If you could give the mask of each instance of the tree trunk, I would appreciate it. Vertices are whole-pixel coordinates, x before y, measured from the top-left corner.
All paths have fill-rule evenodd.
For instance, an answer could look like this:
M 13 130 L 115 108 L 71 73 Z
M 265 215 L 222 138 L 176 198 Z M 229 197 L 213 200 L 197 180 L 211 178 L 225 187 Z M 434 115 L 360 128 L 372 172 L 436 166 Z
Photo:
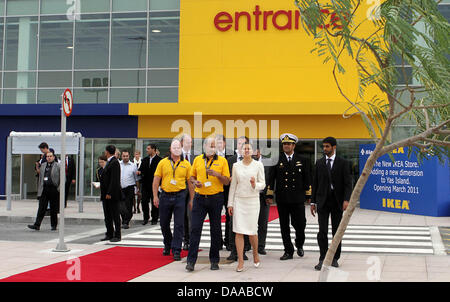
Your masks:
M 362 191 L 379 156 L 382 146 L 379 146 L 378 143 L 375 149 L 371 154 L 368 159 L 360 176 L 352 192 L 348 207 L 347 207 L 346 211 L 344 211 L 342 219 L 335 235 L 334 236 L 330 245 L 323 263 L 321 272 L 319 278 L 319 282 L 326 282 L 328 278 L 328 274 L 330 269 L 331 264 L 337 249 L 344 235 L 346 229 L 348 225 L 357 203 L 360 197 Z

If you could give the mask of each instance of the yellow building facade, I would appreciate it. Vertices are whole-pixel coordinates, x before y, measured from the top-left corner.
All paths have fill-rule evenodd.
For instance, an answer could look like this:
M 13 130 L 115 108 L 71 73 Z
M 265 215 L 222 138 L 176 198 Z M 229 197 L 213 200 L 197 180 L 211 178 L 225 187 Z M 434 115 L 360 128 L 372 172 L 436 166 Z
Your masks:
M 205 137 L 222 129 L 209 127 L 207 121 L 221 124 L 226 138 L 237 137 L 238 129 L 232 130 L 227 125 L 240 120 L 245 125 L 268 123 L 267 133 L 258 132 L 257 138 L 275 138 L 284 131 L 294 133 L 301 139 L 318 139 L 328 136 L 334 136 L 339 139 L 366 139 L 370 136 L 359 115 L 346 119 L 341 115 L 351 106 L 340 94 L 332 74 L 333 63 L 323 64 L 323 58 L 310 51 L 314 48 L 313 38 L 307 34 L 301 24 L 300 15 L 294 1 L 266 0 L 182 0 L 180 6 L 179 94 L 177 103 L 130 103 L 128 114 L 138 116 L 138 138 L 171 138 L 182 132 L 190 132 L 193 137 Z M 345 77 L 340 76 L 341 84 L 346 94 L 353 99 L 357 99 L 358 83 L 356 68 L 349 57 L 344 61 L 346 68 Z M 274 121 L 278 121 L 279 133 L 270 130 Z M 195 125 L 195 113 L 201 116 L 202 124 Z M 363 6 L 357 18 L 364 18 L 366 10 Z M 359 30 L 370 30 L 372 25 L 368 23 Z M 253 137 L 251 130 L 246 129 L 244 134 Z M 179 123 L 190 126 L 178 127 Z

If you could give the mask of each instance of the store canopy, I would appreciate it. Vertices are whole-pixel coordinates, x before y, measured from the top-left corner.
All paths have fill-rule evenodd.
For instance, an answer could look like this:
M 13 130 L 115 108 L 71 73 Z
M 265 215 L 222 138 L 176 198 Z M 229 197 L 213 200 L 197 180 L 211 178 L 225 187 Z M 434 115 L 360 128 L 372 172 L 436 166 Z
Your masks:
M 12 140 L 12 154 L 42 154 L 38 147 L 42 142 L 46 142 L 49 146 L 49 148 L 54 148 L 56 155 L 61 153 L 61 132 L 17 132 L 13 131 L 9 133 Z M 75 155 L 79 153 L 79 141 L 82 136 L 81 133 L 67 132 L 66 135 L 66 154 L 71 154 Z

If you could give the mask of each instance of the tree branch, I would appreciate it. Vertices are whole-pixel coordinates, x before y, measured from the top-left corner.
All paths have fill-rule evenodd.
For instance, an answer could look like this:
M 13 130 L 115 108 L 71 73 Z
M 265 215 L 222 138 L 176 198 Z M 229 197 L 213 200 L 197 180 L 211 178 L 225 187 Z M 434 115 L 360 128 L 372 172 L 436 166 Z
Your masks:
M 381 151 L 380 156 L 381 156 L 401 147 L 405 147 L 414 144 L 412 143 L 416 143 L 419 141 L 424 141 L 426 137 L 438 131 L 442 128 L 448 124 L 450 124 L 450 119 L 448 119 L 440 124 L 421 133 L 412 137 L 410 137 L 383 147 Z

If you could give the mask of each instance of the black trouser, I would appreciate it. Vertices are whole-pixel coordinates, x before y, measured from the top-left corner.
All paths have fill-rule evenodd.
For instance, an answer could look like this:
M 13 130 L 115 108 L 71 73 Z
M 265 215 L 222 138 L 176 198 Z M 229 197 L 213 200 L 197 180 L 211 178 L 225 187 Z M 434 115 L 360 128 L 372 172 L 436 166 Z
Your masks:
M 70 189 L 70 188 L 72 181 L 70 180 L 71 181 L 66 181 L 65 184 L 65 207 L 67 207 L 67 202 Z
M 339 208 L 338 204 L 335 199 L 334 194 L 328 194 L 326 203 L 322 207 L 317 210 L 318 215 L 319 231 L 317 235 L 318 244 L 320 249 L 320 256 L 319 260 L 322 261 L 325 259 L 326 254 L 328 250 L 328 227 L 329 217 L 331 213 L 332 233 L 333 237 L 337 230 L 339 225 L 342 218 L 343 212 Z M 340 258 L 341 249 L 341 245 L 340 243 L 333 258 L 337 260 Z
M 185 200 L 185 205 L 184 224 L 184 234 L 183 238 L 184 243 L 189 243 L 190 234 L 191 224 L 191 211 L 189 208 L 190 195 L 188 190 L 186 188 L 187 192 Z M 188 184 L 185 185 L 188 186 Z
M 196 263 L 198 254 L 198 252 L 204 220 L 207 214 L 209 216 L 210 224 L 210 231 L 211 241 L 209 257 L 211 263 L 219 263 L 220 259 L 219 248 L 220 250 L 221 238 L 222 234 L 221 229 L 221 213 L 223 205 L 223 192 L 212 195 L 201 195 L 196 192 L 193 203 L 192 216 L 192 227 L 190 239 L 190 245 L 187 260 L 187 262 Z
M 122 189 L 122 192 L 123 200 L 121 201 L 120 212 L 123 224 L 129 224 L 132 218 L 133 214 L 132 207 L 133 207 L 134 195 L 134 186 L 129 186 L 127 187 Z
M 172 193 L 162 192 L 160 195 L 160 201 L 159 205 L 160 211 L 160 223 L 161 229 L 163 236 L 163 240 L 165 248 L 171 248 L 173 253 L 180 253 L 181 249 L 184 227 L 183 228 L 184 221 L 185 203 L 187 190 L 180 190 L 182 191 Z M 170 223 L 172 218 L 172 214 L 174 218 L 174 224 L 173 235 L 170 227 Z
M 141 202 L 143 215 L 143 220 L 147 222 L 150 218 L 150 203 L 151 205 L 151 221 L 153 222 L 157 222 L 158 220 L 159 214 L 159 210 L 153 203 L 153 197 L 152 188 L 148 188 L 143 185 L 142 186 L 142 198 Z
M 106 230 L 107 228 L 106 236 L 112 238 L 112 237 L 121 238 L 121 230 L 120 209 L 119 211 L 120 204 L 120 200 L 113 200 L 102 200 L 105 222 Z
M 48 186 L 44 185 L 43 191 L 39 200 L 39 204 L 38 211 L 35 223 L 36 226 L 40 226 L 45 215 L 46 210 L 49 203 L 50 203 L 50 213 L 51 227 L 56 227 L 58 222 L 57 214 L 59 210 L 59 193 L 56 187 L 52 185 Z
M 270 205 L 267 204 L 265 199 L 265 194 L 260 194 L 260 209 L 258 221 L 258 248 L 260 249 L 264 249 L 266 244 L 267 230 L 268 220 L 270 209 Z
M 306 222 L 305 209 L 304 202 L 284 203 L 278 202 L 277 207 L 279 215 L 280 226 L 283 244 L 284 246 L 284 251 L 289 254 L 294 254 L 294 247 L 291 240 L 290 231 L 290 222 L 295 230 L 295 245 L 298 249 L 302 248 L 305 241 L 305 234 Z
M 227 209 L 228 204 L 229 188 L 229 186 L 224 186 L 224 204 L 226 220 L 225 223 L 225 233 L 222 244 L 223 245 L 230 247 L 231 247 L 230 242 L 230 236 L 231 222 L 231 218 L 228 212 L 228 207 Z

